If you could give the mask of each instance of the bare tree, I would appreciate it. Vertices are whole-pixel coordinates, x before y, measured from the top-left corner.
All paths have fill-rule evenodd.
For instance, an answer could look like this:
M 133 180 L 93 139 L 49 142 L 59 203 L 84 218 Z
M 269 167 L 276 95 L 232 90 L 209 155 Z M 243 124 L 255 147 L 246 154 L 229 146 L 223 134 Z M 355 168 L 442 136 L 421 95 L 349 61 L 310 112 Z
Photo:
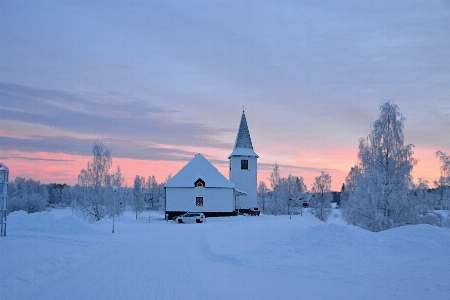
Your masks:
M 296 206 L 297 212 L 299 212 L 302 216 L 303 214 L 303 199 L 305 198 L 305 194 L 308 192 L 306 184 L 305 185 L 303 177 L 296 177 L 295 179 L 296 199 L 298 199 L 298 201 L 296 201 Z
M 121 171 L 120 166 L 118 166 L 116 172 L 112 174 L 111 179 L 111 195 L 108 215 L 111 217 L 113 222 L 112 227 L 112 233 L 116 232 L 115 231 L 115 218 L 119 216 L 123 213 L 124 205 L 124 198 L 125 194 L 123 188 L 124 179 Z
M 294 210 L 303 209 L 299 203 L 301 196 L 306 190 L 306 186 L 303 181 L 303 178 L 294 176 L 290 173 L 287 178 L 281 178 L 279 186 L 283 190 L 282 197 L 282 201 L 280 201 L 284 203 L 284 209 L 290 218 Z
M 281 179 L 279 171 L 279 166 L 276 162 L 273 167 L 272 173 L 270 175 L 269 179 L 272 190 L 270 208 L 271 212 L 277 215 L 281 212 L 281 204 L 279 203 L 279 199 L 281 196 L 282 192 L 280 184 Z
M 133 196 L 133 205 L 136 216 L 136 220 L 138 218 L 138 214 L 142 212 L 143 211 L 145 206 L 144 197 L 145 196 L 143 190 L 144 190 L 145 182 L 145 177 L 141 177 L 137 174 L 134 181 Z
M 450 181 L 450 156 L 447 156 L 446 153 L 445 153 L 441 151 L 438 151 L 434 154 L 436 154 L 436 157 L 438 157 L 442 163 L 441 170 L 441 174 L 444 178 L 446 177 L 448 182 L 449 179 Z
M 87 168 L 81 170 L 78 179 L 80 186 L 89 186 L 98 189 L 103 186 L 107 186 L 109 178 L 109 170 L 112 164 L 111 150 L 103 145 L 103 143 L 98 140 L 94 142 L 92 150 L 93 156 L 92 161 L 88 162 Z
M 438 181 L 434 182 L 435 186 L 439 189 L 440 193 L 440 197 L 441 209 L 448 209 L 449 216 L 450 218 L 450 156 L 447 156 L 443 151 L 437 151 L 435 154 L 440 160 L 442 164 L 441 169 L 441 175 Z
M 82 169 L 78 177 L 78 182 L 82 189 L 82 193 L 83 197 L 79 198 L 76 204 L 83 217 L 91 221 L 98 221 L 109 214 L 110 208 L 107 206 L 112 203 L 108 203 L 110 194 L 106 187 L 110 186 L 111 182 L 111 178 L 109 171 L 112 165 L 111 150 L 103 145 L 99 140 L 95 141 L 92 149 L 93 157 L 91 161 L 89 161 L 86 169 Z
M 160 189 L 157 181 L 154 175 L 150 176 L 148 176 L 147 183 L 146 182 L 147 191 L 147 195 L 148 201 L 150 205 L 150 209 L 156 209 L 159 201 L 160 195 Z
M 268 197 L 269 191 L 269 190 L 265 182 L 264 181 L 260 181 L 258 184 L 257 190 L 258 196 L 258 205 L 262 210 L 263 213 L 266 213 L 266 201 Z
M 310 212 L 319 219 L 325 222 L 327 221 L 332 212 L 331 207 L 332 194 L 331 193 L 331 176 L 328 174 L 322 171 L 320 176 L 315 177 L 315 181 L 312 185 L 311 191 L 313 195 L 309 205 L 311 206 Z
M 123 175 L 122 175 L 120 166 L 118 165 L 116 172 L 113 173 L 111 177 L 111 185 L 117 187 L 123 187 L 124 181 Z

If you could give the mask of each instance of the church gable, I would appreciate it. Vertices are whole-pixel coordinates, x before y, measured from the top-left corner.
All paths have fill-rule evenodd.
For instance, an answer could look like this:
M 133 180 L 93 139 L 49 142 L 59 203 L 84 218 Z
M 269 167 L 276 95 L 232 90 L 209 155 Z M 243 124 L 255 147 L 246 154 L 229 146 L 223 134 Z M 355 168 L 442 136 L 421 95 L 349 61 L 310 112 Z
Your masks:
M 225 177 L 201 154 L 197 154 L 193 159 L 174 176 L 166 183 L 165 187 L 169 188 L 174 187 L 190 187 L 188 188 L 196 187 L 198 183 L 202 182 L 205 187 L 206 183 L 208 188 L 234 188 L 234 184 Z

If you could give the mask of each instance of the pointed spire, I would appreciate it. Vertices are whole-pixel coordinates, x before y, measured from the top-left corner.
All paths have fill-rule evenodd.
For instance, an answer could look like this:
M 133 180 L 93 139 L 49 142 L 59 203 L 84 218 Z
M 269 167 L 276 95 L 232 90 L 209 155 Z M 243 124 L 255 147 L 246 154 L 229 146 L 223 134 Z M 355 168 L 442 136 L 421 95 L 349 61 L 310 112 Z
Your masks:
M 239 148 L 246 148 L 253 149 L 252 143 L 247 123 L 245 115 L 245 111 L 243 109 L 243 111 L 238 132 L 235 143 L 234 149 Z
M 247 123 L 245 115 L 244 106 L 243 111 L 234 147 L 234 149 L 228 158 L 235 156 L 240 157 L 254 157 L 258 158 L 258 156 L 253 149 L 252 143 Z

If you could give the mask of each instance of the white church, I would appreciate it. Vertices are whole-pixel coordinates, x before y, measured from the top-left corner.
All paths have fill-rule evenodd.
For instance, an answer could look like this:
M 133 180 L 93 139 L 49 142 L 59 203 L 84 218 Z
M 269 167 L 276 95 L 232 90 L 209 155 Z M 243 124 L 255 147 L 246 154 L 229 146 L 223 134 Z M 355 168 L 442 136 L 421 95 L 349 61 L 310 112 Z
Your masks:
M 253 149 L 250 135 L 245 115 L 245 111 L 243 111 L 233 151 L 229 156 L 229 180 L 224 176 L 202 155 L 198 154 L 185 166 L 165 184 L 165 199 L 166 215 L 170 219 L 183 213 L 188 211 L 203 212 L 207 217 L 236 215 L 238 211 L 245 212 L 252 208 L 257 207 L 257 160 L 258 156 Z

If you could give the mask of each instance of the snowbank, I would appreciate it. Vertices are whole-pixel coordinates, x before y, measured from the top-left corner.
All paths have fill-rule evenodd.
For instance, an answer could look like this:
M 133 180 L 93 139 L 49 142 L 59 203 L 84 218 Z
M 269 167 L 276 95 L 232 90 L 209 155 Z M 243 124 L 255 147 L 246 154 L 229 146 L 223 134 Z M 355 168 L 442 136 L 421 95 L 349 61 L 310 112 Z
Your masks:
M 7 234 L 13 234 L 33 232 L 38 232 L 44 234 L 73 235 L 71 234 L 91 234 L 95 231 L 85 222 L 76 217 L 68 216 L 57 218 L 53 212 L 44 212 L 28 214 L 23 211 L 17 211 L 8 215 L 7 223 L 8 229 Z
M 0 253 L 9 259 L 0 260 L 1 273 L 8 275 L 0 277 L 0 287 L 3 299 L 191 299 L 199 296 L 208 299 L 447 299 L 450 292 L 450 262 L 448 258 L 450 246 L 450 230 L 426 225 L 407 226 L 376 233 L 343 224 L 338 214 L 326 224 L 306 213 L 302 216 L 266 216 L 254 217 L 246 216 L 210 218 L 203 224 L 179 224 L 162 220 L 160 214 L 152 213 L 151 223 L 147 221 L 148 214 L 136 221 L 131 212 L 116 220 L 116 233 L 111 235 L 112 220 L 106 220 L 90 224 L 59 211 L 31 214 L 16 211 L 8 219 L 8 236 L 0 239 Z

